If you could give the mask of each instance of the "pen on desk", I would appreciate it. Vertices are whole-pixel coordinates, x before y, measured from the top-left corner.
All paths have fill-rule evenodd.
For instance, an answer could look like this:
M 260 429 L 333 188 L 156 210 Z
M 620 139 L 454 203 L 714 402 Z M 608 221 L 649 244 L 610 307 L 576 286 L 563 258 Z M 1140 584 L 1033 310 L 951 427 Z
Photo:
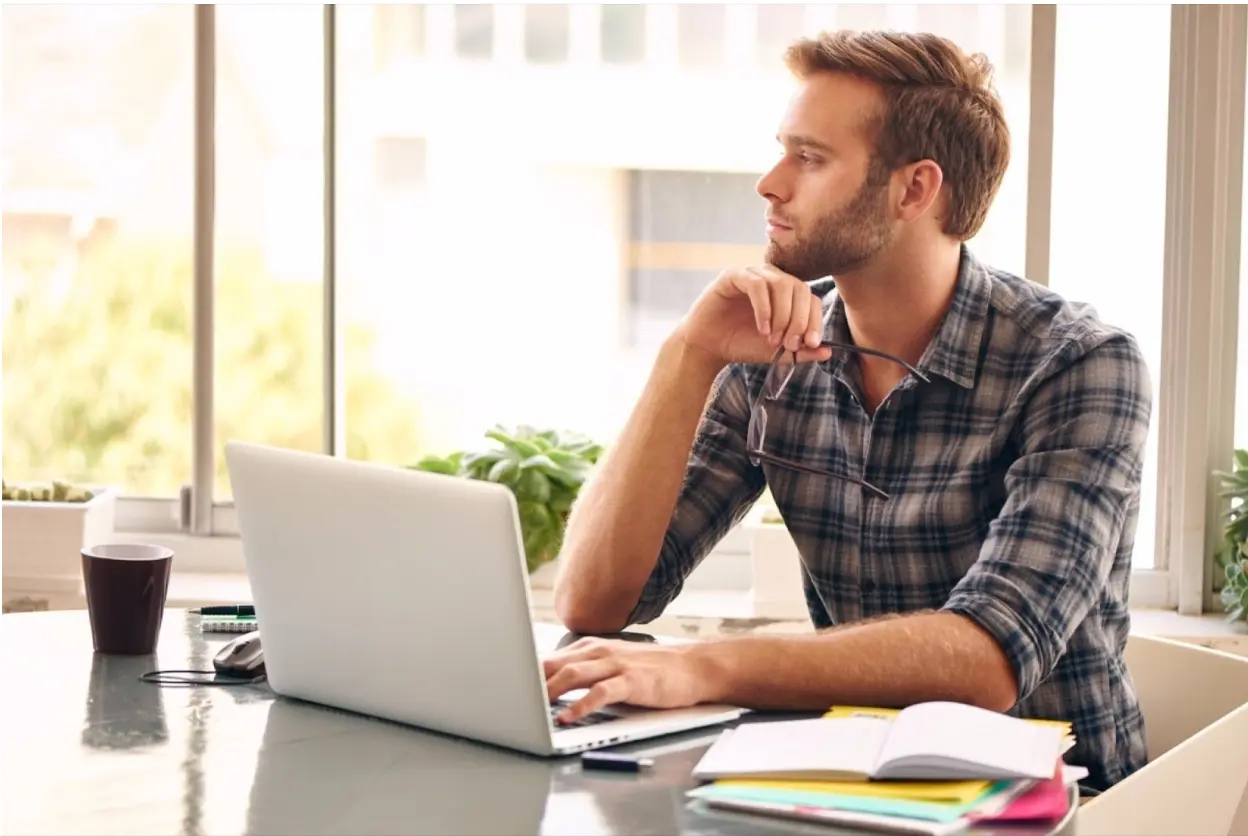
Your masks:
M 203 615 L 236 616 L 255 616 L 255 610 L 254 605 L 215 605 L 213 606 L 205 606 L 192 611 Z
M 653 766 L 653 759 L 615 753 L 595 752 L 587 752 L 582 754 L 581 760 L 583 769 L 595 769 L 607 771 L 628 772 L 634 773 Z

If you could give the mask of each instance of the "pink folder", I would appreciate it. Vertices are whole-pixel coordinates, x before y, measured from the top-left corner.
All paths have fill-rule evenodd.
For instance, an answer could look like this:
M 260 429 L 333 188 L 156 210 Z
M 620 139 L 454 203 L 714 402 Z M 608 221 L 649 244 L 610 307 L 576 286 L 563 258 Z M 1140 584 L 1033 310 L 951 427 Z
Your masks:
M 1068 789 L 1062 779 L 1061 763 L 1057 772 L 1052 778 L 1036 784 L 1011 802 L 1004 810 L 997 814 L 977 816 L 973 811 L 967 817 L 974 821 L 1015 822 L 1056 819 L 1065 815 L 1069 807 Z

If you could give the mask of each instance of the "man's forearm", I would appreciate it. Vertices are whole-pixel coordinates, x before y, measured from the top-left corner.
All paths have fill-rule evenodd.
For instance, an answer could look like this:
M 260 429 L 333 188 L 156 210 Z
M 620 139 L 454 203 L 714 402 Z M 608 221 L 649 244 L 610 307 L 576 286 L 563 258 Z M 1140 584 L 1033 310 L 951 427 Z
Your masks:
M 603 632 L 622 629 L 653 569 L 678 498 L 693 442 L 710 390 L 722 365 L 686 348 L 677 337 L 664 343 L 646 386 L 621 435 L 600 462 L 593 476 L 585 485 L 567 524 L 555 597 L 556 610 L 567 628 L 581 632 Z
M 1004 712 L 1016 702 L 1017 694 L 1013 668 L 995 640 L 971 620 L 954 613 L 924 612 L 846 626 L 815 635 L 735 638 L 690 646 L 691 662 L 699 668 L 706 687 L 705 702 L 722 702 L 763 710 L 822 710 L 833 704 L 899 707 L 926 701 L 955 701 Z

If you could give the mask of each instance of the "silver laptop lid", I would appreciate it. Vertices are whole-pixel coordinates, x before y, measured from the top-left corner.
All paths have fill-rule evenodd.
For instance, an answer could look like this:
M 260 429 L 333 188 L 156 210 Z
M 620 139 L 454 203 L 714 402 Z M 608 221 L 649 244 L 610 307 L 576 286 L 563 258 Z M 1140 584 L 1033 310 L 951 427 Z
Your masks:
M 278 693 L 537 753 L 550 752 L 551 734 L 544 681 L 534 642 L 526 568 L 514 497 L 506 486 L 246 443 L 229 442 L 225 450 L 270 685 Z

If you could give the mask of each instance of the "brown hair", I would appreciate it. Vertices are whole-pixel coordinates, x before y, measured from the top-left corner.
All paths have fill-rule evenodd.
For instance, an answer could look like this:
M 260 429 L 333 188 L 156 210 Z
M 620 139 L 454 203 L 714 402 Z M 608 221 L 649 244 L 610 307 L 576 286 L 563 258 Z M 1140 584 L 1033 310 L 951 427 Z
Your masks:
M 886 105 L 870 126 L 876 141 L 874 165 L 886 171 L 926 158 L 940 166 L 950 194 L 949 213 L 944 224 L 944 232 L 961 240 L 972 238 L 981 227 L 1002 180 L 1010 155 L 1010 136 L 999 97 L 992 86 L 992 66 L 983 54 L 968 55 L 946 38 L 923 33 L 833 31 L 796 41 L 785 53 L 785 63 L 799 79 L 820 72 L 846 73 L 880 86 Z

